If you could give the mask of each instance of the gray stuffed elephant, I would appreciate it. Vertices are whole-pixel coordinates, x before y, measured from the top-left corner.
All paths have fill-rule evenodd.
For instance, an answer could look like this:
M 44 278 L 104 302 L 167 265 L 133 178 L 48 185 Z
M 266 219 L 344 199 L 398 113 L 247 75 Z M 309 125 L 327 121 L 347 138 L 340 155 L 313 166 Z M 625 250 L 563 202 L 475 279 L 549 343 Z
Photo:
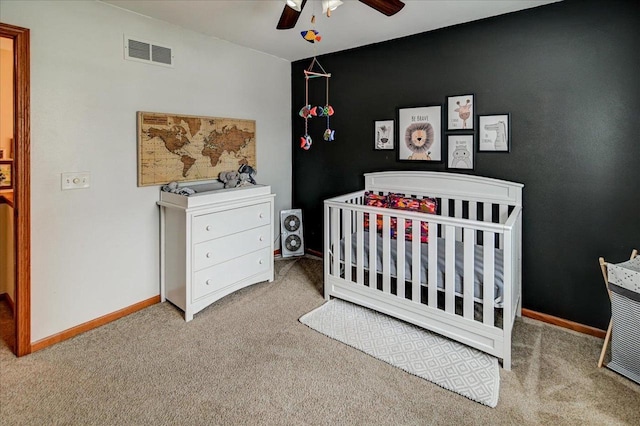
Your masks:
M 233 188 L 237 186 L 239 181 L 240 175 L 237 171 L 224 171 L 226 172 L 221 172 L 218 179 L 222 182 L 224 183 L 224 188 Z

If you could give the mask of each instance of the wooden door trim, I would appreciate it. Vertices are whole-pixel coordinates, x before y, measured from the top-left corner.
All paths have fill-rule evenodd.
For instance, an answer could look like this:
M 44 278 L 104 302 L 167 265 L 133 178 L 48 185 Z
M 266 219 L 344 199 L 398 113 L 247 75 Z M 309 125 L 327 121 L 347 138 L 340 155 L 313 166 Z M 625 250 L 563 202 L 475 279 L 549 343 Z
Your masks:
M 21 356 L 31 353 L 31 302 L 30 291 L 31 287 L 30 202 L 30 33 L 28 29 L 0 23 L 0 36 L 14 39 L 14 156 L 14 224 L 15 268 L 15 332 L 16 340 L 14 348 L 16 356 Z

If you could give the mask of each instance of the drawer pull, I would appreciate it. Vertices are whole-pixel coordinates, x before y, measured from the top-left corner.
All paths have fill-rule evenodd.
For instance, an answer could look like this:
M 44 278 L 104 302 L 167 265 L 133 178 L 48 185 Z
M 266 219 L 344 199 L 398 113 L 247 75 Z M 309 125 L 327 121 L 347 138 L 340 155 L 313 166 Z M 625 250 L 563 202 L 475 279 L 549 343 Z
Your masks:
M 259 237 L 259 241 L 263 241 L 264 239 L 264 238 L 261 234 Z
M 258 263 L 262 265 L 264 262 L 261 258 Z
M 259 218 L 264 218 L 264 213 L 260 213 L 259 216 Z
M 205 229 L 207 230 L 205 231 L 210 231 L 212 230 L 212 226 L 211 225 L 207 225 Z
M 207 252 L 206 255 L 207 258 L 211 258 L 212 255 L 211 252 Z
M 212 284 L 212 280 L 211 279 L 207 279 L 205 283 L 206 285 L 210 285 Z

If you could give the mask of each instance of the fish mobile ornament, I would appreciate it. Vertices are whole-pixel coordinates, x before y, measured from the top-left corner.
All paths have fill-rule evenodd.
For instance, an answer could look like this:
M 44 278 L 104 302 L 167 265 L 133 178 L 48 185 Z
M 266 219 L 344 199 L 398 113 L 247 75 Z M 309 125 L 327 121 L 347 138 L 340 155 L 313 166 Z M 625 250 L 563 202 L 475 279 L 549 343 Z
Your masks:
M 333 141 L 335 138 L 335 130 L 333 130 L 329 128 L 327 128 L 324 133 L 323 136 L 324 140 L 327 141 Z
M 304 71 L 305 77 L 305 105 L 300 109 L 299 114 L 305 121 L 305 134 L 300 139 L 300 147 L 305 150 L 309 150 L 312 144 L 312 139 L 309 135 L 308 130 L 308 119 L 315 117 L 326 117 L 326 129 L 323 134 L 323 139 L 328 142 L 335 140 L 335 130 L 330 129 L 330 117 L 334 115 L 334 109 L 329 103 L 329 79 L 332 75 L 324 70 L 315 57 L 314 57 L 310 66 Z M 326 101 L 324 106 L 312 106 L 309 100 L 309 79 L 320 77 L 325 78 L 326 86 Z M 314 65 L 317 65 L 321 72 L 313 71 Z
M 312 43 L 320 42 L 322 38 L 319 34 L 318 31 L 311 29 L 313 30 L 306 30 L 301 32 L 301 35 L 307 42 Z
M 306 134 L 300 138 L 300 147 L 305 150 L 309 150 L 312 144 L 312 138 L 307 134 Z

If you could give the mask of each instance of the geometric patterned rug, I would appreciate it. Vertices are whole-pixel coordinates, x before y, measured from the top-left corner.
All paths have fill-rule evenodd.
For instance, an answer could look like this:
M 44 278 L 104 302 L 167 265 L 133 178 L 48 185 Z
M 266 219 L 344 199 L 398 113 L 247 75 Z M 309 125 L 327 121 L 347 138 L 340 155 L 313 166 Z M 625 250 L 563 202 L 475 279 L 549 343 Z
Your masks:
M 500 377 L 497 358 L 413 325 L 372 310 L 338 299 L 332 299 L 318 308 L 302 316 L 300 322 L 325 335 L 346 344 L 405 371 L 434 383 L 446 389 L 493 408 L 498 403 Z

